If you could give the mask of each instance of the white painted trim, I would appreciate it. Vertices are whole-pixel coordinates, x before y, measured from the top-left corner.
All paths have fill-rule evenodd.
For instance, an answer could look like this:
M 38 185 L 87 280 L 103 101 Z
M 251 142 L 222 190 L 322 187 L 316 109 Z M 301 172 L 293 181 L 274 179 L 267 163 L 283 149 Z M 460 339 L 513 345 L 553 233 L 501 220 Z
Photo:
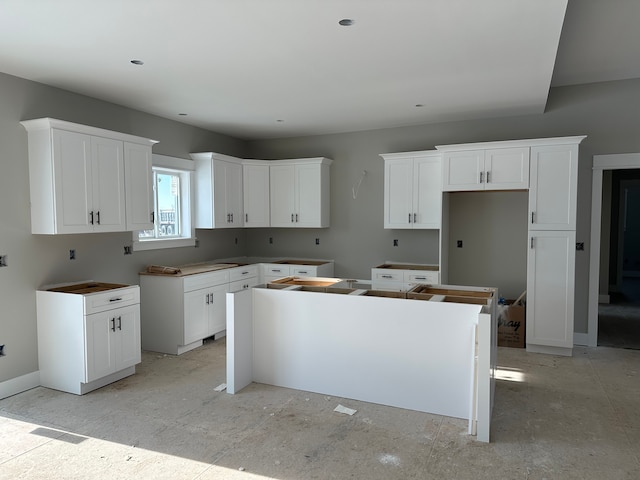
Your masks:
M 455 151 L 478 150 L 490 149 L 497 148 L 546 146 L 552 145 L 579 144 L 587 136 L 573 136 L 569 137 L 556 137 L 550 138 L 528 139 L 503 141 L 485 142 L 447 145 L 436 145 L 435 149 L 442 151 Z
M 108 130 L 46 117 L 32 120 L 27 120 L 20 122 L 28 132 L 38 130 L 45 130 L 53 128 L 63 130 L 95 136 L 102 137 L 134 143 L 146 145 L 155 145 L 158 141 L 128 134 Z
M 381 157 L 386 160 L 393 159 L 400 159 L 420 157 L 425 157 L 432 156 L 437 157 L 441 156 L 441 152 L 437 150 L 426 150 L 422 151 L 414 151 L 406 152 L 390 153 L 380 154 Z
M 195 162 L 192 160 L 156 154 L 152 154 L 152 165 L 155 167 L 159 167 L 163 168 L 183 170 L 190 171 L 195 171 Z
M 640 168 L 640 153 L 630 153 L 626 154 L 596 155 L 593 158 L 593 170 L 634 169 Z
M 597 347 L 598 313 L 600 260 L 600 248 L 602 205 L 603 170 L 628 169 L 640 169 L 640 153 L 597 155 L 593 156 L 592 193 L 591 224 L 591 237 L 589 281 L 588 320 L 588 339 L 587 346 Z
M 40 386 L 40 375 L 39 370 L 31 373 L 5 381 L 0 383 L 0 400 L 23 392 L 36 387 Z
M 599 304 L 609 304 L 610 302 L 610 295 L 606 294 L 600 294 L 598 300 Z

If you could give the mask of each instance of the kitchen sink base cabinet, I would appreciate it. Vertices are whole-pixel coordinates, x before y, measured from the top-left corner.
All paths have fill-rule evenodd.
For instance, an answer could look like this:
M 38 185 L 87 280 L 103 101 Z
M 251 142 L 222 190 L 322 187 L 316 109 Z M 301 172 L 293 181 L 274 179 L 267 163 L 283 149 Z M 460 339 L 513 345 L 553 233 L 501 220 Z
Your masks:
M 129 286 L 88 295 L 40 290 L 36 291 L 37 305 L 37 319 L 40 384 L 45 387 L 80 395 L 85 394 L 135 373 L 135 365 L 141 362 L 139 286 Z

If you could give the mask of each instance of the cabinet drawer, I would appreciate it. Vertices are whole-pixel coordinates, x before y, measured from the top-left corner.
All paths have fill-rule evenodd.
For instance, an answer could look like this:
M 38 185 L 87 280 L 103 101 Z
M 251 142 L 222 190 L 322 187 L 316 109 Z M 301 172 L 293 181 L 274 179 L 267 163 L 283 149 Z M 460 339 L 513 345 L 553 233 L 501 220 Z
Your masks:
M 290 267 L 290 275 L 299 276 L 313 276 L 313 277 L 317 276 L 317 266 L 312 266 L 294 265 Z
M 136 285 L 129 287 L 109 290 L 102 292 L 84 295 L 84 313 L 87 315 L 121 307 L 140 303 L 139 287 Z
M 229 270 L 229 281 L 232 282 L 241 281 L 250 278 L 257 277 L 258 273 L 258 269 L 256 265 L 252 265 L 248 266 L 244 266 L 236 268 Z
M 184 279 L 184 292 L 192 291 L 198 289 L 205 288 L 222 284 L 229 282 L 229 270 L 223 270 L 221 271 L 210 272 L 187 276 Z
M 439 284 L 439 271 L 404 271 L 404 283 L 417 284 L 423 283 L 428 284 Z
M 258 279 L 255 277 L 252 278 L 239 280 L 229 284 L 229 292 L 236 292 L 250 288 L 255 287 L 258 283 Z
M 275 276 L 279 278 L 290 275 L 290 267 L 286 265 L 268 264 L 264 266 L 265 270 L 264 271 L 266 276 Z
M 404 275 L 402 270 L 377 269 L 375 267 L 372 271 L 372 281 L 376 283 L 383 282 L 387 282 L 404 283 Z

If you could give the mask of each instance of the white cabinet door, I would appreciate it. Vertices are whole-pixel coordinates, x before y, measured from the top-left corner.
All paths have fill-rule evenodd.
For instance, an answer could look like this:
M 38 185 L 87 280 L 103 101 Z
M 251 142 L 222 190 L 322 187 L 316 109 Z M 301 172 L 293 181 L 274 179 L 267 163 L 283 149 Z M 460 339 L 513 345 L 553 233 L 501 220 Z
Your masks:
M 323 228 L 329 226 L 330 220 L 329 162 L 325 159 L 305 159 L 310 161 L 301 158 L 298 163 L 283 164 L 270 166 L 270 183 L 271 227 L 306 228 Z
M 242 227 L 244 223 L 243 206 L 243 179 L 242 164 L 225 162 L 226 173 L 225 174 L 225 200 L 226 208 L 230 216 L 229 227 L 235 228 Z
M 150 146 L 124 142 L 124 150 L 126 210 L 126 229 L 130 231 L 149 230 L 154 228 L 153 216 L 154 212 L 153 187 L 152 160 L 152 150 Z
M 91 152 L 91 136 L 82 134 L 54 129 L 52 133 L 55 206 L 55 233 L 83 233 L 93 231 L 90 214 L 93 208 L 93 191 Z M 38 173 L 33 171 L 34 176 Z
M 517 148 L 504 148 L 485 150 L 485 177 L 484 190 L 498 190 L 529 189 L 529 147 L 519 147 Z
M 575 272 L 575 231 L 530 231 L 527 273 L 527 311 L 526 340 L 527 344 L 568 349 L 572 348 L 573 342 Z
M 571 145 L 560 145 L 531 147 L 531 168 L 529 198 L 529 230 L 576 230 L 577 185 L 578 165 L 578 144 Z
M 140 313 L 139 305 L 122 308 L 117 311 L 116 330 L 117 336 L 115 345 L 116 371 L 141 363 Z
M 322 188 L 321 165 L 313 164 L 307 165 L 295 165 L 295 182 L 294 186 L 295 194 L 294 198 L 296 227 L 320 227 L 322 222 L 322 207 L 321 203 L 322 193 Z
M 244 211 L 245 215 L 244 222 L 244 227 L 270 227 L 270 207 L 269 184 L 269 165 L 243 165 L 243 181 Z
M 384 193 L 384 228 L 391 229 L 405 229 L 412 228 L 413 200 L 413 159 L 401 159 L 385 160 Z
M 91 136 L 93 192 L 93 206 L 91 211 L 93 219 L 93 230 L 102 232 L 125 231 L 125 193 L 123 147 L 123 141 Z
M 184 346 L 207 337 L 209 329 L 209 324 L 210 306 L 213 301 L 213 294 L 211 290 L 207 288 L 184 293 L 183 342 Z
M 410 158 L 385 158 L 384 202 L 384 228 L 409 229 L 439 229 L 441 224 L 442 196 L 442 186 L 441 159 L 440 154 L 423 156 L 418 156 Z
M 242 187 L 242 165 L 239 159 L 212 153 L 196 153 L 191 155 L 195 162 L 196 170 L 196 213 L 195 228 L 234 228 L 243 226 Z
M 116 319 L 112 311 L 106 311 L 85 316 L 85 374 L 86 372 L 85 384 L 111 374 L 116 371 L 116 363 L 114 346 L 115 338 Z
M 485 172 L 484 167 L 484 150 L 471 150 L 467 151 L 443 152 L 443 191 L 470 191 L 483 189 Z
M 209 306 L 208 331 L 206 336 L 211 336 L 226 330 L 226 294 L 229 290 L 229 285 L 225 284 L 210 288 L 211 302 Z
M 412 227 L 423 229 L 438 229 L 441 225 L 442 203 L 442 187 L 441 160 L 440 156 L 429 156 L 431 157 L 417 158 L 414 161 L 413 178 L 413 219 Z
M 295 195 L 294 190 L 295 178 L 295 169 L 293 165 L 278 165 L 270 167 L 270 191 L 271 227 L 291 227 L 295 226 Z
M 85 335 L 86 383 L 90 382 L 137 364 L 141 362 L 140 322 L 139 305 L 135 305 L 93 314 L 85 316 Z

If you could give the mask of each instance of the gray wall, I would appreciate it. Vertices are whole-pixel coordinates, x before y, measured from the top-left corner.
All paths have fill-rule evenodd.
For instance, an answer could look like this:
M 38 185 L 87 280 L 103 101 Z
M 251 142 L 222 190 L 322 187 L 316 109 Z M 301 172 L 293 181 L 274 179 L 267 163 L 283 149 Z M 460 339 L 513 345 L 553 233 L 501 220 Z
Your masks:
M 368 279 L 371 267 L 386 260 L 433 263 L 438 261 L 438 233 L 433 231 L 383 230 L 383 164 L 380 153 L 430 149 L 439 144 L 588 134 L 580 149 L 577 238 L 587 246 L 585 252 L 577 252 L 576 297 L 576 332 L 586 332 L 592 155 L 597 154 L 640 152 L 640 80 L 635 80 L 551 89 L 546 113 L 540 115 L 436 124 L 311 137 L 245 142 L 86 97 L 0 74 L 0 197 L 0 254 L 8 255 L 9 267 L 0 269 L 0 300 L 4 306 L 0 318 L 0 344 L 5 343 L 7 356 L 0 358 L 0 382 L 38 370 L 34 291 L 42 284 L 87 279 L 136 283 L 138 271 L 150 263 L 176 264 L 239 255 L 265 256 L 280 255 L 336 259 L 336 275 Z M 271 159 L 324 156 L 334 159 L 331 173 L 332 189 L 332 228 L 319 230 L 259 229 L 213 231 L 197 230 L 201 247 L 135 253 L 131 256 L 123 256 L 123 247 L 131 242 L 130 233 L 53 236 L 30 235 L 27 136 L 19 121 L 44 116 L 51 117 L 156 139 L 155 153 L 186 158 L 192 151 L 213 151 L 241 157 Z M 481 256 L 491 236 L 480 242 L 466 241 L 470 234 L 464 231 L 465 247 L 459 252 L 450 245 L 454 278 L 465 272 L 487 269 Z M 468 217 L 467 201 L 455 201 L 450 216 L 460 225 L 473 225 L 476 219 Z M 351 188 L 359 179 L 363 170 L 368 171 L 356 200 L 352 198 Z M 76 248 L 78 259 L 72 262 L 68 260 L 69 248 Z M 488 222 L 502 214 L 491 211 Z M 393 239 L 399 239 L 399 247 L 392 247 Z M 320 246 L 315 246 L 315 238 L 320 238 Z M 465 254 L 459 263 L 455 257 Z
M 123 246 L 131 244 L 131 233 L 43 236 L 30 234 L 27 134 L 18 121 L 46 116 L 160 140 L 153 152 L 189 159 L 188 152 L 211 150 L 238 156 L 244 156 L 246 144 L 241 141 L 90 98 L 5 75 L 0 73 L 0 164 L 2 168 L 0 178 L 0 254 L 8 255 L 8 267 L 0 268 L 0 344 L 5 344 L 5 356 L 0 358 L 0 383 L 38 370 L 35 301 L 35 290 L 43 284 L 90 279 L 138 284 L 138 272 L 149 263 L 183 263 L 242 254 L 246 251 L 245 231 L 197 231 L 200 242 L 200 248 L 182 248 L 158 251 L 137 252 L 130 256 L 123 256 Z M 70 262 L 67 251 L 72 248 L 76 249 L 77 259 Z M 234 241 L 237 235 L 240 240 L 237 246 Z
M 299 138 L 253 141 L 249 143 L 251 157 L 269 159 L 322 156 L 334 159 L 331 172 L 332 190 L 331 228 L 322 233 L 321 246 L 326 245 L 328 250 L 316 249 L 302 233 L 286 230 L 278 233 L 276 248 L 283 252 L 309 245 L 311 254 L 335 258 L 337 276 L 368 277 L 370 267 L 383 260 L 434 261 L 437 257 L 437 235 L 428 231 L 383 230 L 383 162 L 380 153 L 433 149 L 435 145 L 459 143 L 580 135 L 588 136 L 580 146 L 577 233 L 577 242 L 585 242 L 585 251 L 576 252 L 576 288 L 575 331 L 587 332 L 589 254 L 592 156 L 596 154 L 640 152 L 640 79 L 550 89 L 546 113 L 538 115 L 432 124 L 399 128 Z M 484 268 L 482 246 L 467 243 L 463 251 L 467 262 L 454 262 L 456 270 L 450 272 L 451 278 L 463 278 L 465 273 L 459 269 L 480 270 Z M 248 246 L 253 255 L 259 255 L 269 250 L 262 232 L 248 232 Z M 457 207 L 449 213 L 460 224 L 476 222 L 466 209 Z M 351 198 L 351 187 L 359 178 L 363 169 L 369 173 L 363 182 L 357 201 Z M 462 253 L 455 250 L 455 237 L 450 237 L 451 260 Z M 400 240 L 399 247 L 391 247 L 394 237 Z

